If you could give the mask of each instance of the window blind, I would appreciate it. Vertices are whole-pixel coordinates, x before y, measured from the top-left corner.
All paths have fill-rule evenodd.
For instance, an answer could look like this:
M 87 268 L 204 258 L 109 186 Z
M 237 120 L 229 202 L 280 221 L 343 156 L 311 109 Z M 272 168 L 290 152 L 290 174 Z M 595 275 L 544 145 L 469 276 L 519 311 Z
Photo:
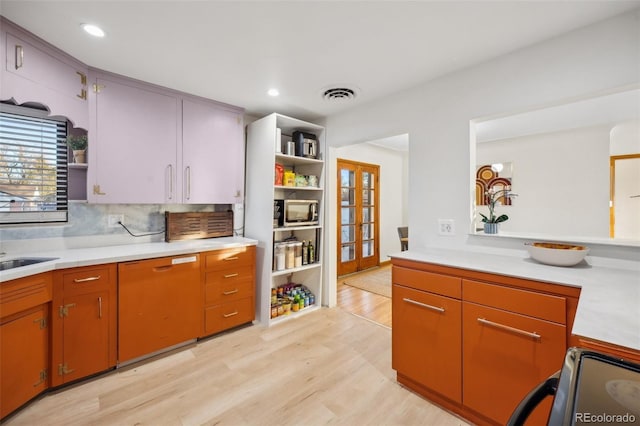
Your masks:
M 68 178 L 67 159 L 68 151 L 66 143 L 67 128 L 65 120 L 47 117 L 45 112 L 34 109 L 4 105 L 0 105 L 0 224 L 13 224 L 59 222 L 66 222 L 68 206 L 67 195 Z

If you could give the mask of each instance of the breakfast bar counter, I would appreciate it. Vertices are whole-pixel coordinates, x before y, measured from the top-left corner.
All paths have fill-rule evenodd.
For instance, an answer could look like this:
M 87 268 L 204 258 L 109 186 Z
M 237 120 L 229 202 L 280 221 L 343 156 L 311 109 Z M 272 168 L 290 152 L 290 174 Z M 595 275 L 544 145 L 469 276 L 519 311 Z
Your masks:
M 572 334 L 609 343 L 640 351 L 640 262 L 587 256 L 583 261 L 572 267 L 564 267 L 544 265 L 530 258 L 526 251 L 512 250 L 493 253 L 435 248 L 417 248 L 393 254 L 391 258 L 427 263 L 538 281 L 581 288 Z

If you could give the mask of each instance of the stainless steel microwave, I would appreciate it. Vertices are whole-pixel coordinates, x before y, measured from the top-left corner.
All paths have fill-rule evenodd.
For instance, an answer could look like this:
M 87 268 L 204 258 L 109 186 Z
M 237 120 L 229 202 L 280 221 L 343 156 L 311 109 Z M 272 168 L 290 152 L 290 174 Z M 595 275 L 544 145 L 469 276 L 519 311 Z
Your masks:
M 274 209 L 277 209 L 280 213 L 278 220 L 278 227 L 306 226 L 315 225 L 319 224 L 319 213 L 318 200 L 307 200 L 286 199 L 282 200 L 274 200 Z

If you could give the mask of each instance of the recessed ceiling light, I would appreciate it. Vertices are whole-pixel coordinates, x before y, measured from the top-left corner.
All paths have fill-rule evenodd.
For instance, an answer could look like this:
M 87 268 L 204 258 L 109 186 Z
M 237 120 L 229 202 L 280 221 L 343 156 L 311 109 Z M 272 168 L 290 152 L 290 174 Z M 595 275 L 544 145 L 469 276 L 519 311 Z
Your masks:
M 274 88 L 272 88 L 268 90 L 267 94 L 270 96 L 275 97 L 279 96 L 279 92 L 278 89 Z
M 104 31 L 100 28 L 94 25 L 90 24 L 82 24 L 81 27 L 88 33 L 93 36 L 98 37 L 104 37 L 105 35 Z

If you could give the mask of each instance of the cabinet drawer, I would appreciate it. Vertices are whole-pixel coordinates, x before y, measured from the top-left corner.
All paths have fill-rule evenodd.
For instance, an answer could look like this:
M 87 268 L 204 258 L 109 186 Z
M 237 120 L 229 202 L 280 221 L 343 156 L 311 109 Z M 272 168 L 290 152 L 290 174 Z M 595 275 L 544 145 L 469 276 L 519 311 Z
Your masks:
M 462 294 L 461 285 L 462 279 L 457 277 L 416 270 L 402 267 L 393 266 L 392 273 L 392 280 L 393 284 L 397 284 L 454 298 L 460 299 Z
M 463 306 L 463 351 L 462 355 L 464 376 L 463 385 L 463 401 L 466 406 L 492 419 L 500 424 L 505 424 L 518 404 L 530 390 L 562 367 L 566 346 L 566 327 L 559 324 L 471 303 L 464 301 Z M 549 406 L 537 408 L 533 413 L 531 424 L 546 424 Z
M 205 258 L 204 265 L 205 271 L 223 270 L 244 267 L 254 267 L 255 263 L 255 246 L 246 246 L 242 247 L 211 251 L 202 254 Z
M 472 302 L 542 319 L 555 322 L 561 324 L 566 324 L 566 298 L 496 285 L 467 280 L 463 280 L 463 297 L 465 301 Z
M 246 298 L 210 307 L 205 309 L 205 335 L 213 334 L 239 325 L 253 321 L 255 317 L 254 297 L 248 297 Z
M 397 372 L 456 402 L 461 402 L 462 383 L 461 356 L 461 301 L 393 284 L 392 309 L 393 321 L 392 340 L 392 366 Z
M 239 273 L 226 274 L 215 271 L 206 273 L 205 286 L 205 304 L 206 306 L 254 296 L 254 278 L 253 274 Z
M 49 272 L 0 283 L 0 317 L 4 318 L 33 307 L 44 304 L 52 300 L 52 273 Z
M 95 267 L 76 268 L 62 274 L 63 289 L 65 296 L 81 294 L 104 290 L 107 290 L 112 279 L 115 275 L 115 264 L 107 266 Z

